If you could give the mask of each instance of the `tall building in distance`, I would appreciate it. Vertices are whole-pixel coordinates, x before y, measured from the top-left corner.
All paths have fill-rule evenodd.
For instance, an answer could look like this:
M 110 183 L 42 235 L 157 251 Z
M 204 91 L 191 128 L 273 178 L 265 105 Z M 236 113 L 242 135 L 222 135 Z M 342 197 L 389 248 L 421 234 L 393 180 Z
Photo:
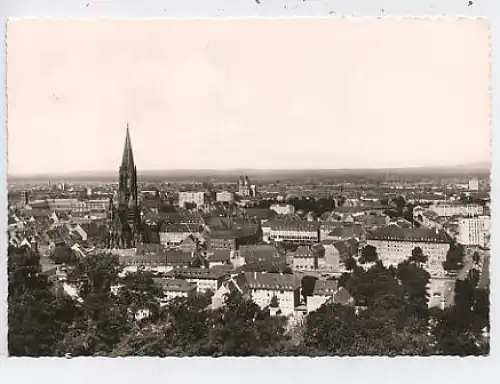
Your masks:
M 466 246 L 473 246 L 488 247 L 490 239 L 491 221 L 490 216 L 480 216 L 476 217 L 464 217 L 459 219 L 458 234 L 458 242 Z
M 238 195 L 245 198 L 252 197 L 256 197 L 256 186 L 250 183 L 248 176 L 245 176 L 245 178 L 241 177 L 238 183 Z
M 140 214 L 138 202 L 137 172 L 134 160 L 128 124 L 127 123 L 126 136 L 121 165 L 119 169 L 119 189 L 114 194 L 110 201 L 109 208 L 109 218 L 110 222 L 109 231 L 109 247 L 116 248 L 133 248 L 141 240 L 140 231 Z
M 479 189 L 479 182 L 477 178 L 471 178 L 473 179 L 469 179 L 469 184 L 468 189 L 471 191 L 478 191 Z

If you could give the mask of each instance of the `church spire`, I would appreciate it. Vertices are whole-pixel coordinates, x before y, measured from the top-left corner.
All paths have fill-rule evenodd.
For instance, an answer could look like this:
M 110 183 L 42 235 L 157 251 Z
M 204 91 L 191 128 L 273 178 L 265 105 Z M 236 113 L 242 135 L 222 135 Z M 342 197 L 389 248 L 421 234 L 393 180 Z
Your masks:
M 129 125 L 127 122 L 126 135 L 126 136 L 124 148 L 122 160 L 122 167 L 131 168 L 129 169 L 134 169 L 134 161 L 132 147 L 129 130 Z
M 119 181 L 117 199 L 113 198 L 110 201 L 110 209 L 111 229 L 108 240 L 110 246 L 133 247 L 138 234 L 139 228 L 138 187 L 137 189 L 137 171 L 134 161 L 130 136 L 129 125 L 127 124 L 125 143 L 123 153 L 122 162 L 119 171 Z

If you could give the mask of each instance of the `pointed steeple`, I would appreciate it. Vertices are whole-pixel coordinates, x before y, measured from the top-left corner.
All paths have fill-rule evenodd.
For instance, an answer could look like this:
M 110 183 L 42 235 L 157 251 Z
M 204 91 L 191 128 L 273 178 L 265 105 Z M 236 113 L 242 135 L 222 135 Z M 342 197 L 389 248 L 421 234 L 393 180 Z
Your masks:
M 134 161 L 132 147 L 129 130 L 129 126 L 127 122 L 126 135 L 126 136 L 124 148 L 122 160 L 122 167 L 126 167 L 129 168 L 134 169 Z

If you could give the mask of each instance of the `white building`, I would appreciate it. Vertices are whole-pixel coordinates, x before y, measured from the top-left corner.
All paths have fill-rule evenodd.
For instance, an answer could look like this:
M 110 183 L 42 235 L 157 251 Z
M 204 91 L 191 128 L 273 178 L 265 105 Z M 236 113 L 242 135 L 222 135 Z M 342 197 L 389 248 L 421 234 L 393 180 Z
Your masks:
M 173 279 L 155 278 L 154 281 L 162 288 L 164 296 L 164 303 L 178 297 L 187 297 L 195 293 L 197 288 L 195 284 L 190 283 L 183 279 Z
M 229 203 L 234 201 L 234 193 L 227 191 L 216 192 L 216 201 L 219 202 L 227 202 Z
M 296 306 L 299 305 L 301 281 L 299 277 L 292 274 L 270 273 L 246 272 L 236 278 L 240 287 L 249 294 L 253 301 L 263 309 L 269 306 L 273 297 L 277 298 L 279 308 L 283 316 L 288 316 L 293 314 Z
M 425 255 L 428 259 L 424 267 L 432 276 L 439 276 L 444 275 L 444 270 L 442 264 L 446 259 L 446 255 L 450 247 L 451 238 L 444 230 L 421 228 L 402 228 L 395 226 L 388 226 L 376 230 L 370 233 L 367 237 L 367 245 L 371 245 L 377 249 L 379 259 L 387 266 L 391 265 L 395 266 L 411 257 L 413 248 L 420 247 Z
M 299 247 L 296 251 L 291 254 L 293 256 L 292 269 L 295 271 L 310 271 L 325 270 L 325 248 L 319 244 L 314 247 L 309 247 L 305 246 Z
M 166 274 L 166 278 L 183 279 L 190 283 L 195 284 L 197 293 L 201 293 L 209 291 L 216 292 L 220 288 L 223 283 L 230 275 L 222 270 L 198 268 L 184 268 L 186 269 L 173 270 Z
M 202 207 L 206 204 L 207 200 L 206 197 L 207 197 L 205 192 L 201 191 L 187 191 L 183 192 L 179 192 L 179 206 L 184 208 L 186 204 L 196 204 L 196 207 Z
M 471 217 L 478 216 L 483 214 L 483 206 L 476 204 L 470 204 L 458 202 L 439 202 L 434 204 L 429 208 L 433 211 L 440 217 L 463 216 Z
M 224 305 L 225 295 L 231 292 L 236 291 L 245 296 L 250 298 L 262 309 L 269 308 L 273 297 L 276 297 L 279 307 L 272 312 L 286 316 L 293 315 L 300 302 L 300 293 L 301 281 L 299 277 L 292 274 L 249 272 L 242 272 L 236 276 L 225 281 L 221 287 L 217 290 L 212 298 L 212 308 L 217 308 Z
M 270 206 L 270 210 L 274 211 L 275 212 L 279 215 L 292 215 L 295 213 L 295 209 L 293 205 L 289 204 L 274 204 Z
M 270 243 L 271 224 L 271 222 L 267 221 L 269 222 L 262 223 L 261 227 L 262 233 L 262 241 L 265 243 Z
M 160 243 L 165 247 L 174 247 L 179 246 L 187 239 L 191 236 L 195 239 L 199 237 L 203 229 L 200 225 L 194 224 L 174 224 L 164 223 L 160 228 L 159 233 Z
M 460 218 L 458 222 L 458 242 L 464 245 L 469 246 L 486 246 L 489 240 L 491 221 L 490 216 L 479 216 L 477 217 L 472 217 Z
M 291 221 L 276 221 L 272 222 L 269 222 L 270 229 L 269 230 L 269 241 L 281 242 L 280 241 L 299 244 L 313 244 L 319 242 L 319 224 L 315 222 Z
M 474 179 L 470 179 L 469 182 L 468 189 L 471 191 L 478 191 L 479 189 L 479 182 L 477 178 L 472 178 Z
M 355 300 L 344 287 L 337 288 L 337 281 L 329 280 L 316 280 L 315 287 L 312 296 L 308 296 L 306 303 L 307 313 L 310 313 L 320 308 L 323 304 L 330 303 L 345 305 L 355 305 Z

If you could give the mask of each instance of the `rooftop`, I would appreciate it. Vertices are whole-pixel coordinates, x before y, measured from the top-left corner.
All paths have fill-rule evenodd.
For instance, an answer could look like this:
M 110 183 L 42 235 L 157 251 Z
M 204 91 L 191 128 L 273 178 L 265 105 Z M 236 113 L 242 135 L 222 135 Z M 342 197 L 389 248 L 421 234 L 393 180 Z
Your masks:
M 451 240 L 450 236 L 443 230 L 424 228 L 403 228 L 396 226 L 384 226 L 368 233 L 367 238 L 371 240 L 382 240 L 405 241 L 421 242 L 442 243 L 449 243 Z
M 263 289 L 286 290 L 293 290 L 297 289 L 301 286 L 301 282 L 300 278 L 292 274 L 271 273 L 253 272 L 244 272 L 244 277 L 249 288 L 254 289 Z
M 153 278 L 154 282 L 162 287 L 163 291 L 189 292 L 196 290 L 196 285 L 189 282 L 183 279 L 179 279 L 175 278 L 173 279 L 157 278 Z

